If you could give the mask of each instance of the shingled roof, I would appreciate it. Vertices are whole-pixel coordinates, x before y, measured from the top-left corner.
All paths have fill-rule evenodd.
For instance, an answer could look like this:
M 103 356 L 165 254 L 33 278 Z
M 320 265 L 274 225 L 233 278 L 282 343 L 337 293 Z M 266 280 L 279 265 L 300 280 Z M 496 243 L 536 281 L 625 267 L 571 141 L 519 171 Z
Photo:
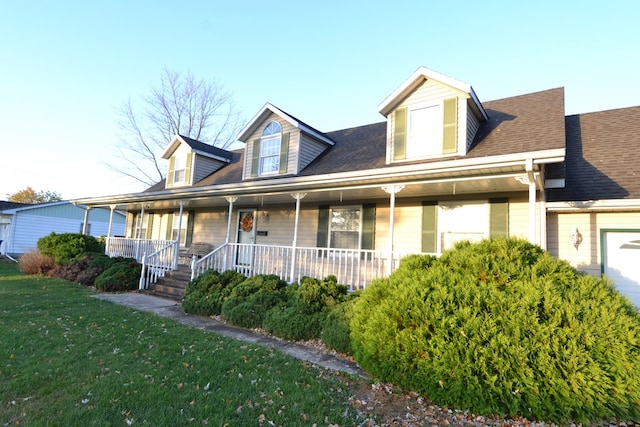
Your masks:
M 548 201 L 585 201 L 594 200 L 640 198 L 640 135 L 637 124 L 640 123 L 640 106 L 599 112 L 566 116 L 566 162 L 549 171 L 555 175 L 565 174 L 565 189 L 549 189 L 547 196 Z
M 466 157 L 481 157 L 558 148 L 564 148 L 564 90 L 559 88 L 535 93 L 488 102 L 484 104 L 490 119 L 482 125 L 471 149 Z M 330 132 L 323 134 L 336 143 L 298 174 L 301 176 L 307 176 L 391 167 L 386 163 L 386 121 L 373 124 Z M 232 151 L 231 163 L 193 185 L 197 187 L 237 183 L 242 182 L 242 174 L 244 150 Z M 183 136 L 181 137 L 193 148 L 213 147 Z M 157 183 L 146 192 L 164 190 L 163 183 Z M 441 161 L 443 159 L 431 159 L 411 162 L 415 163 L 429 163 Z M 447 160 L 455 159 L 447 156 Z

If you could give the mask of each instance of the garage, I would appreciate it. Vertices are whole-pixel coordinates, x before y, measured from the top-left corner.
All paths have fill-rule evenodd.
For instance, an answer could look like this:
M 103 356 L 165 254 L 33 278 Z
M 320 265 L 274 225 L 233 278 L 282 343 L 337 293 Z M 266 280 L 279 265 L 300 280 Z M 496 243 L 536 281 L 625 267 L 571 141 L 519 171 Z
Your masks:
M 602 230 L 603 258 L 602 266 L 604 275 L 613 280 L 617 289 L 622 293 L 627 296 L 640 308 L 640 230 Z

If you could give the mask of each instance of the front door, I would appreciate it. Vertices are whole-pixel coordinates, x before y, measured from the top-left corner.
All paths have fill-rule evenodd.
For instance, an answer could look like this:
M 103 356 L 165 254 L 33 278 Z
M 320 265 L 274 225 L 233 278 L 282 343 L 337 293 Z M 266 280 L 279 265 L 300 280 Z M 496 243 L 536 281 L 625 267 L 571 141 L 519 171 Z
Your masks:
M 255 243 L 256 227 L 255 221 L 256 213 L 254 210 L 240 210 L 238 218 L 237 241 L 239 243 L 236 258 L 236 266 L 248 267 L 251 266 L 253 259 L 253 254 L 254 250 L 253 245 Z

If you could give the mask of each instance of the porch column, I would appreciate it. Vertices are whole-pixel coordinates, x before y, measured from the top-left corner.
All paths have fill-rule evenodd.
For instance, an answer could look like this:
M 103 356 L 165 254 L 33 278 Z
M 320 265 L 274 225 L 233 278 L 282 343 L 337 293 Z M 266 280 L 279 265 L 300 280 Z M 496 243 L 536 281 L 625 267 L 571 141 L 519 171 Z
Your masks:
M 142 234 L 143 220 L 144 220 L 145 206 L 143 202 L 141 206 L 140 221 L 138 231 L 138 237 L 136 240 L 136 251 L 135 258 L 140 261 L 140 253 L 141 239 L 143 238 Z
M 226 196 L 225 199 L 229 202 L 227 228 L 225 243 L 225 254 L 223 264 L 223 271 L 227 271 L 227 259 L 229 259 L 228 252 L 229 254 L 229 249 L 228 244 L 230 243 L 231 223 L 232 225 L 233 207 L 234 203 L 238 200 L 238 196 Z
M 91 208 L 89 207 L 85 207 L 84 219 L 83 221 L 82 234 L 85 235 L 87 234 L 89 219 L 89 212 Z
M 116 207 L 116 205 L 110 205 L 110 212 L 109 223 L 108 228 L 107 237 L 111 237 L 113 221 L 114 213 L 114 211 Z
M 232 219 L 233 209 L 233 204 L 237 201 L 238 197 L 236 196 L 226 196 L 225 198 L 229 204 L 228 215 L 228 220 L 226 237 L 225 242 L 227 245 L 230 241 L 230 236 Z
M 389 242 L 388 246 L 389 256 L 389 261 L 387 267 L 387 274 L 390 275 L 393 270 L 394 239 L 395 201 L 395 195 L 404 189 L 406 185 L 392 185 L 390 186 L 383 186 L 382 189 L 390 195 L 390 213 L 389 236 Z
M 536 182 L 535 175 L 533 169 L 533 159 L 527 159 L 525 164 L 525 168 L 527 173 L 529 194 L 529 242 L 535 244 L 536 242 Z
M 296 200 L 296 207 L 294 227 L 294 232 L 292 244 L 291 269 L 290 274 L 292 283 L 294 280 L 295 269 L 296 261 L 296 256 L 297 238 L 298 232 L 299 218 L 301 199 L 305 197 L 308 193 L 295 193 L 290 195 Z
M 180 244 L 181 239 L 182 219 L 183 214 L 184 202 L 182 199 L 180 202 L 179 208 L 179 212 L 178 227 L 176 240 L 176 249 L 174 255 L 174 269 L 177 269 L 179 260 Z

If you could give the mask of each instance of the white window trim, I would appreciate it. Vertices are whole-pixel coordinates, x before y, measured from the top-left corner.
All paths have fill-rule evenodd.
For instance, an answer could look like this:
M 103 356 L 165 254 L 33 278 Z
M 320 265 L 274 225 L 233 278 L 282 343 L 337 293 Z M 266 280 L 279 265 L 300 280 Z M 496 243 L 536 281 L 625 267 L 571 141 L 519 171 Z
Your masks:
M 361 250 L 362 240 L 362 229 L 363 225 L 362 222 L 363 210 L 362 205 L 347 205 L 345 206 L 339 205 L 335 206 L 330 206 L 329 213 L 328 231 L 327 242 L 327 247 L 330 250 L 334 249 L 337 250 Z M 359 211 L 359 216 L 358 239 L 358 248 L 338 248 L 332 247 L 331 237 L 332 235 L 332 218 L 334 210 L 350 210 Z
M 445 234 L 451 232 L 450 230 L 444 230 L 444 222 L 441 220 L 444 216 L 443 211 L 447 209 L 447 206 L 456 205 L 460 205 L 464 206 L 471 205 L 481 205 L 485 210 L 486 220 L 483 225 L 482 230 L 474 231 L 465 231 L 457 232 L 453 231 L 454 234 L 468 234 L 472 236 L 480 237 L 477 235 L 482 232 L 482 238 L 489 238 L 491 216 L 490 218 L 490 205 L 489 200 L 467 200 L 463 201 L 443 201 L 438 203 L 437 227 L 436 225 L 437 233 L 436 245 L 437 253 L 441 253 L 448 248 L 443 248 L 443 238 Z

